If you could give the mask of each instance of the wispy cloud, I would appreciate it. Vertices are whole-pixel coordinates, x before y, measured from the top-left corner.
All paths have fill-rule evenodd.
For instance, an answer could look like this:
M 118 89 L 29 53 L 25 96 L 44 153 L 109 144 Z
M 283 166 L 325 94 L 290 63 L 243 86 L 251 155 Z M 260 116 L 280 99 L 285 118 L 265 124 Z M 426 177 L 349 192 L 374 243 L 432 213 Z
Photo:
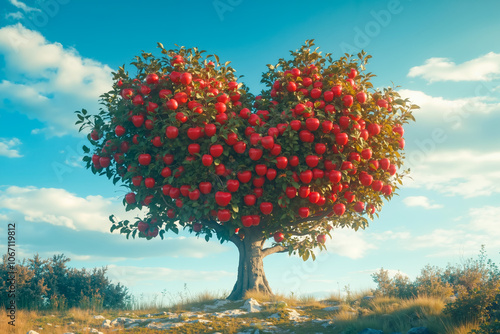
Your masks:
M 0 138 L 0 156 L 5 156 L 11 158 L 18 158 L 23 156 L 19 153 L 19 151 L 16 147 L 21 145 L 21 141 L 17 138 L 5 139 L 7 138 Z
M 496 249 L 500 248 L 500 207 L 490 206 L 476 208 L 470 208 L 466 217 L 463 217 L 464 223 L 457 223 L 456 227 L 452 229 L 439 228 L 427 233 L 413 236 L 411 243 L 406 243 L 405 248 L 412 250 L 428 250 L 431 245 L 433 253 L 427 256 L 431 257 L 452 256 L 459 256 L 477 254 L 482 244 L 486 245 L 488 249 Z
M 489 52 L 487 54 L 460 64 L 457 64 L 448 58 L 433 58 L 427 59 L 423 65 L 412 67 L 407 75 L 410 77 L 421 77 L 429 82 L 444 81 L 489 81 L 498 78 L 500 74 L 500 54 Z
M 432 204 L 430 199 L 428 197 L 424 196 L 410 196 L 403 199 L 403 203 L 408 206 L 411 207 L 421 207 L 425 209 L 436 209 L 441 208 L 444 206 L 442 205 L 436 204 Z
M 23 18 L 24 16 L 24 14 L 22 12 L 18 11 L 17 12 L 7 13 L 5 16 L 6 19 L 10 19 L 19 20 Z
M 22 10 L 25 12 L 33 12 L 38 11 L 38 12 L 42 11 L 40 9 L 31 7 L 22 2 L 18 0 L 9 0 L 10 3 L 17 8 Z
M 353 259 L 358 259 L 362 258 L 367 254 L 369 250 L 377 248 L 374 244 L 367 241 L 365 235 L 363 231 L 355 231 L 352 229 L 336 229 L 331 232 L 332 234 L 332 239 L 327 241 L 326 245 L 329 253 L 333 253 L 335 254 Z

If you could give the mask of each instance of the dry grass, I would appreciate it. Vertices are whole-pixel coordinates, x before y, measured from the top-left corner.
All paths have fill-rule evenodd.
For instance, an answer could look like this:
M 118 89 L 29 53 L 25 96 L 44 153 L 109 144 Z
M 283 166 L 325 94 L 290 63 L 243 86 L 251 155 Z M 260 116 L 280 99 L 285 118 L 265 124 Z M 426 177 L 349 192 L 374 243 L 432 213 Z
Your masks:
M 445 334 L 468 334 L 474 329 L 478 329 L 480 325 L 479 323 L 468 323 L 460 325 L 453 324 L 449 323 L 443 323 L 443 329 Z
M 73 308 L 64 312 L 52 311 L 35 311 L 17 310 L 16 315 L 15 330 L 5 321 L 0 321 L 0 333 L 26 333 L 30 330 L 54 334 L 61 334 L 69 332 L 81 332 L 83 328 L 88 327 L 95 328 L 99 328 L 102 323 L 102 320 L 96 320 L 92 317 L 97 314 L 90 311 Z M 98 329 L 104 333 L 113 333 L 110 330 Z M 71 321 L 75 324 L 70 325 Z
M 244 298 L 254 298 L 260 303 L 267 303 L 261 313 L 250 313 L 240 317 L 213 319 L 210 325 L 213 329 L 226 333 L 234 333 L 251 328 L 257 328 L 262 321 L 270 321 L 281 329 L 291 330 L 295 333 L 311 333 L 326 330 L 321 324 L 310 321 L 295 324 L 286 319 L 267 319 L 270 314 L 283 312 L 286 307 L 296 308 L 300 313 L 313 319 L 329 319 L 334 320 L 335 327 L 327 327 L 329 333 L 356 333 L 366 328 L 378 329 L 388 333 L 395 332 L 406 332 L 413 327 L 425 326 L 434 333 L 451 334 L 465 334 L 478 327 L 475 323 L 462 325 L 456 324 L 447 316 L 442 313 L 445 306 L 444 299 L 423 296 L 407 300 L 385 297 L 376 297 L 372 299 L 364 299 L 366 292 L 350 294 L 348 299 L 332 296 L 326 300 L 320 301 L 312 296 L 279 295 L 271 296 L 256 292 L 250 292 Z M 96 312 L 74 308 L 63 312 L 39 311 L 17 311 L 16 333 L 26 333 L 30 330 L 54 334 L 62 334 L 68 332 L 82 333 L 85 327 L 97 328 L 105 334 L 113 331 L 100 328 L 102 321 L 93 319 Z M 195 308 L 202 309 L 207 305 L 224 298 L 226 294 L 209 292 L 183 298 L 179 303 L 168 308 L 151 308 L 133 311 L 105 311 L 100 314 L 110 320 L 127 313 L 131 317 L 136 318 L 147 313 L 158 313 L 165 310 L 181 313 Z M 200 333 L 207 329 L 201 323 L 185 325 L 178 329 L 173 329 L 171 333 Z M 127 333 L 154 333 L 154 331 L 146 328 L 127 329 Z M 0 324 L 0 333 L 14 333 L 4 320 Z M 226 309 L 241 307 L 241 301 L 224 304 L 221 308 Z M 327 311 L 323 309 L 333 304 L 340 307 L 335 311 Z M 74 322 L 73 326 L 68 324 Z

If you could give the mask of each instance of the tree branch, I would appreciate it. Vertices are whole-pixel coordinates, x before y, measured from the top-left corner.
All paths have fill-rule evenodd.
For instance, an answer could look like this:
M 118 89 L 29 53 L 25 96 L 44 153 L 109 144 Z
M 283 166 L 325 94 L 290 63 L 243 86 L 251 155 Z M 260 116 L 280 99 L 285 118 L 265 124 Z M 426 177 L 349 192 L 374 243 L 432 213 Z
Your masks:
M 274 245 L 276 246 L 266 248 L 262 250 L 262 257 L 264 258 L 269 255 L 276 253 L 279 253 L 288 251 L 288 249 L 281 245 Z
M 282 245 L 274 245 L 276 246 L 269 247 L 262 250 L 262 254 L 263 258 L 264 258 L 269 255 L 271 255 L 277 253 L 282 253 L 289 252 L 289 248 Z M 298 249 L 304 242 L 305 244 L 305 240 L 302 241 L 298 243 L 293 246 L 292 250 L 294 250 Z

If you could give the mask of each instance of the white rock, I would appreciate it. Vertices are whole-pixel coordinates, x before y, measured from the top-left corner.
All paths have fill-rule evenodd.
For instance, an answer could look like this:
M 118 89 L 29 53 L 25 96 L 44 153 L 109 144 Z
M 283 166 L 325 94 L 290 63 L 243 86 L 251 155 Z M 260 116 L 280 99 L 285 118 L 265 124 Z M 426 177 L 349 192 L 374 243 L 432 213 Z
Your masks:
M 204 319 L 197 319 L 189 321 L 189 323 L 201 323 L 205 324 L 207 323 L 211 323 L 212 321 Z
M 292 321 L 299 322 L 305 321 L 310 319 L 309 317 L 305 316 L 301 316 L 300 313 L 293 309 L 287 308 L 289 309 L 286 309 L 288 319 Z
M 26 333 L 28 334 L 39 334 L 39 333 L 33 330 L 31 330 Z
M 101 315 L 98 315 L 94 316 L 94 319 L 97 320 L 104 320 L 105 318 L 105 317 Z
M 246 300 L 242 308 L 244 310 L 250 313 L 259 312 L 261 311 L 261 306 L 255 299 L 251 298 L 247 300 Z
M 247 314 L 249 313 L 239 309 L 236 309 L 232 310 L 228 310 L 221 312 L 216 312 L 212 314 L 210 314 L 218 318 L 229 316 L 234 317 L 241 315 Z
M 102 324 L 101 327 L 104 328 L 108 329 L 112 327 L 111 322 L 110 320 L 106 319 L 105 319 Z

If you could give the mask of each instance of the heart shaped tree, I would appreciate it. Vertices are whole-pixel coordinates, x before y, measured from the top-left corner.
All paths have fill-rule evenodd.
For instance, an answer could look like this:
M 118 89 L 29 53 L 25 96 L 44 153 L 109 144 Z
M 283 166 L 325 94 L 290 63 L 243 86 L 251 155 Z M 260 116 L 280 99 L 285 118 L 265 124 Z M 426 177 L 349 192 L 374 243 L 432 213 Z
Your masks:
M 105 175 L 115 183 L 122 182 L 130 191 L 123 200 L 127 210 L 139 208 L 145 212 L 143 219 L 134 222 L 117 220 L 111 215 L 112 229 L 129 236 L 151 239 L 170 231 L 177 233 L 182 228 L 197 235 L 234 243 L 239 251 L 238 279 L 228 299 L 241 299 L 249 289 L 272 294 L 264 273 L 263 258 L 277 252 L 298 253 L 303 259 L 314 258 L 313 247 L 323 249 L 326 239 L 333 227 L 365 228 L 382 207 L 384 198 L 389 200 L 406 172 L 397 170 L 403 165 L 403 124 L 413 119 L 411 110 L 418 107 L 401 98 L 392 88 L 374 90 L 370 80 L 373 75 L 364 71 L 369 56 L 364 53 L 333 60 L 331 55 L 312 50 L 313 40 L 305 43 L 289 60 L 281 59 L 263 75 L 262 81 L 268 88 L 255 98 L 242 83 L 238 83 L 229 62 L 222 65 L 216 55 L 203 56 L 204 50 L 181 48 L 167 51 L 160 43 L 161 59 L 145 51 L 132 62 L 138 71 L 131 77 L 122 66 L 114 75 L 115 83 L 112 90 L 100 96 L 104 109 L 92 116 L 85 110 L 77 111 L 79 130 L 90 129 L 88 137 L 93 148 L 84 147 L 86 165 L 94 174 Z

